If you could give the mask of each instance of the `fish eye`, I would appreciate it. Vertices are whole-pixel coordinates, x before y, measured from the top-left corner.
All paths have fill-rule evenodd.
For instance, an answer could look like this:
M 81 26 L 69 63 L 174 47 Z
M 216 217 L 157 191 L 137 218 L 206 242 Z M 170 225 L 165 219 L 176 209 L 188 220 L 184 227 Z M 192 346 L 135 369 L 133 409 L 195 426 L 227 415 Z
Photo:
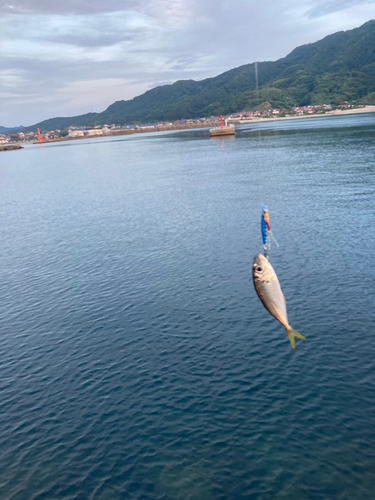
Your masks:
M 258 272 L 261 272 L 262 271 L 262 267 L 258 266 L 257 269 Z

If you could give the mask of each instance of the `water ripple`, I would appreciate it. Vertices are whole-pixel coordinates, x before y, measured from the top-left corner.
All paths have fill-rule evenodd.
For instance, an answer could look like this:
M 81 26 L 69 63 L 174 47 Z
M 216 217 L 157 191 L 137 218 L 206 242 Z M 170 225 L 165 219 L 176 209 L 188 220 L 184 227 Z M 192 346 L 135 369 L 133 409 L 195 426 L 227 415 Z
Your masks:
M 210 141 L 206 133 L 176 134 L 86 145 L 74 148 L 25 148 L 20 156 L 9 157 L 0 170 L 9 179 L 6 190 L 1 187 L 0 312 L 0 425 L 0 499 L 154 500 L 326 499 L 372 499 L 375 486 L 374 396 L 375 376 L 373 265 L 374 117 L 320 118 L 312 122 L 268 124 L 263 134 L 251 133 L 245 125 L 233 141 Z M 259 209 L 265 201 L 270 205 L 272 225 L 281 248 L 271 248 L 271 258 L 286 296 L 290 323 L 309 339 L 293 352 L 282 327 L 264 310 L 253 289 L 251 277 L 252 256 L 259 251 Z

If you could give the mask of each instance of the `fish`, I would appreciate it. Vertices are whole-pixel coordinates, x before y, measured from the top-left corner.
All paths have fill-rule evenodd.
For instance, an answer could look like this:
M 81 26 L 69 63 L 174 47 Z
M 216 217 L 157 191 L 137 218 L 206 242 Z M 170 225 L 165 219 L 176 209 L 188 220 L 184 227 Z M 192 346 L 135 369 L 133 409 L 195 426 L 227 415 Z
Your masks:
M 260 254 L 259 254 L 254 257 L 252 270 L 254 287 L 258 296 L 266 310 L 285 327 L 289 339 L 293 349 L 295 349 L 295 337 L 306 341 L 305 337 L 304 337 L 290 326 L 288 320 L 287 316 L 286 301 L 281 289 L 280 283 L 274 270 L 267 258 Z

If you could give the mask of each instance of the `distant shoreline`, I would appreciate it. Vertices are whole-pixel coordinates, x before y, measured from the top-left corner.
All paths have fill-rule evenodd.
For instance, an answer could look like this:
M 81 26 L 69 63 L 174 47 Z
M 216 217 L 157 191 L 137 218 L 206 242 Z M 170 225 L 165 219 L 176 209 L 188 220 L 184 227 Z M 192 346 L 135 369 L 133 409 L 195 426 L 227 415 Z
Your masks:
M 335 110 L 320 114 L 310 114 L 295 116 L 276 117 L 268 118 L 257 118 L 245 120 L 241 120 L 240 123 L 265 122 L 283 120 L 297 119 L 314 118 L 329 116 L 338 116 L 352 114 L 358 114 L 375 112 L 375 105 L 373 106 L 367 106 L 364 108 L 358 108 L 342 110 Z
M 40 141 L 33 141 L 33 144 L 45 144 L 50 143 L 83 140 L 87 139 L 108 138 L 116 136 L 139 134 L 140 133 L 147 133 L 196 129 L 202 129 L 207 128 L 216 127 L 220 124 L 219 120 L 202 124 L 170 125 L 170 126 L 139 129 L 126 129 L 112 132 L 109 134 L 102 134 L 80 137 L 66 137 Z M 228 122 L 237 125 L 252 123 L 265 123 L 275 121 L 299 119 L 318 118 L 329 116 L 338 116 L 354 114 L 359 114 L 375 112 L 375 106 L 367 106 L 364 108 L 358 108 L 342 110 L 335 110 L 322 114 L 311 114 L 295 116 L 276 117 L 266 118 L 255 118 L 243 120 L 233 119 L 228 119 Z
M 32 144 L 43 144 L 56 142 L 60 142 L 82 140 L 89 139 L 108 138 L 116 136 L 131 135 L 141 133 L 161 132 L 170 131 L 180 130 L 199 129 L 205 128 L 216 127 L 220 124 L 220 121 L 215 121 L 202 124 L 173 125 L 168 126 L 139 129 L 126 129 L 114 131 L 108 134 L 102 134 L 86 136 L 72 137 L 65 137 L 47 140 L 39 141 L 33 141 Z M 239 124 L 238 120 L 234 123 Z

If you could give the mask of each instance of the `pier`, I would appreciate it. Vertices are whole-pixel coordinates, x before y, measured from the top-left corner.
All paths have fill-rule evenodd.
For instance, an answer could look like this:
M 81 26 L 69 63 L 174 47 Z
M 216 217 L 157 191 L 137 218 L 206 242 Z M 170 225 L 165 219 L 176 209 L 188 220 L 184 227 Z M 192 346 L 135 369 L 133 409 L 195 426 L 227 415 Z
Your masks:
M 220 127 L 210 129 L 210 137 L 216 136 L 235 135 L 235 128 L 233 124 L 229 125 L 227 125 L 227 120 L 225 120 L 225 126 L 223 126 L 223 118 L 224 117 L 220 116 Z

